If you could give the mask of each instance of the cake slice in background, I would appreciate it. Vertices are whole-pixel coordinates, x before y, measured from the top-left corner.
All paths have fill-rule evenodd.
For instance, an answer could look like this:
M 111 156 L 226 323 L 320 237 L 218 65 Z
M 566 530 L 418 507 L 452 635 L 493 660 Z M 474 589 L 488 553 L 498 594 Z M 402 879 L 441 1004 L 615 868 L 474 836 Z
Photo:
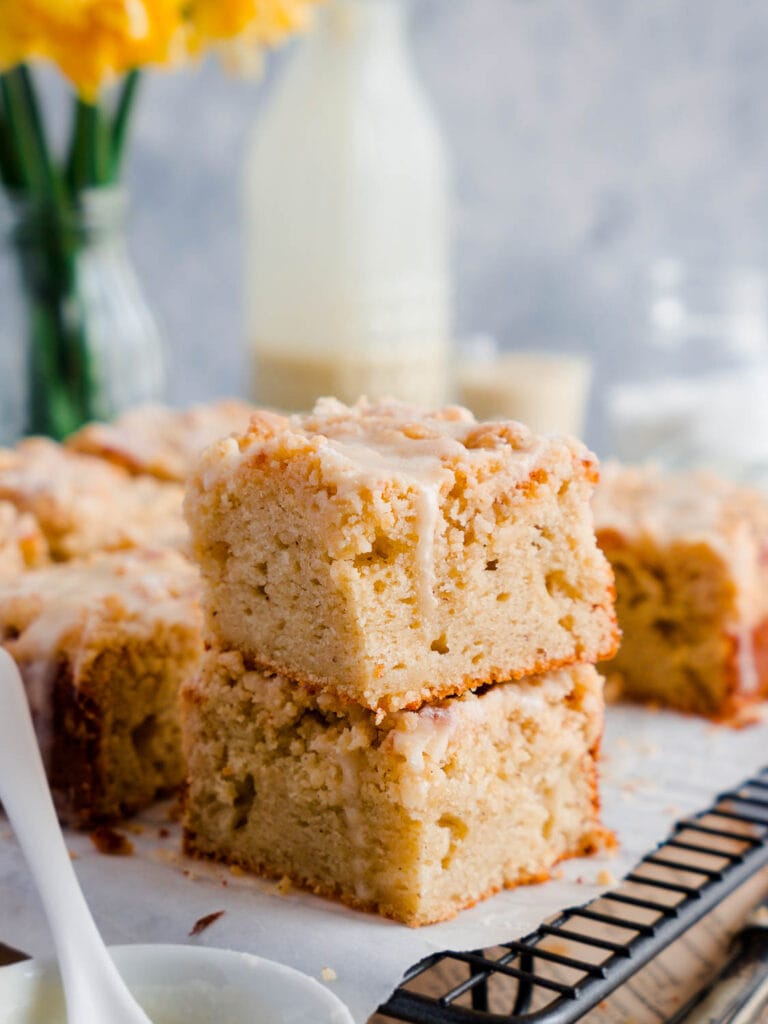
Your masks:
M 501 888 L 546 879 L 555 861 L 602 847 L 607 837 L 599 822 L 596 760 L 602 729 L 602 681 L 593 666 L 581 665 L 520 681 L 499 684 L 379 717 L 358 705 L 343 705 L 327 694 L 312 695 L 307 689 L 278 675 L 247 670 L 239 653 L 207 652 L 203 672 L 181 689 L 185 745 L 189 765 L 184 840 L 188 851 L 277 877 L 286 876 L 315 891 L 416 926 L 444 919 Z
M 653 467 L 628 467 L 612 463 L 604 466 L 594 505 L 598 541 L 612 564 L 616 578 L 617 612 L 623 636 L 618 653 L 603 669 L 624 695 L 738 724 L 754 718 L 758 702 L 768 695 L 768 498 L 756 491 L 737 486 L 708 473 L 666 474 Z
M 126 412 L 110 423 L 89 423 L 67 439 L 66 444 L 70 449 L 103 458 L 123 467 L 132 473 L 151 475 L 163 480 L 184 483 L 201 451 L 213 442 L 234 432 L 244 433 L 255 407 L 238 399 L 225 399 L 180 410 L 160 405 L 141 405 Z
M 0 639 L 21 670 L 51 784 L 65 817 L 82 826 L 116 819 L 134 812 L 182 783 L 184 776 L 178 707 L 178 687 L 196 672 L 202 649 L 197 572 L 181 555 L 173 551 L 140 550 L 30 570 L 14 581 L 0 583 Z
M 287 418 L 267 413 L 256 415 L 247 434 L 216 443 L 205 452 L 190 480 L 186 503 L 194 556 L 201 566 L 207 640 L 312 688 L 328 690 L 371 709 L 393 710 L 491 683 L 611 656 L 617 642 L 611 570 L 595 542 L 590 502 L 597 476 L 595 459 L 577 440 L 537 435 L 515 422 L 477 423 L 467 411 L 454 407 L 430 413 L 393 401 L 349 407 L 325 398 L 310 415 Z
M 134 478 L 124 470 L 98 458 L 73 452 L 46 438 L 33 437 L 21 442 L 14 449 L 0 449 L 0 499 L 12 503 L 20 512 L 29 512 L 34 516 L 46 538 L 53 559 L 59 561 L 86 556 L 94 552 L 127 549 L 146 545 L 183 547 L 188 534 L 181 513 L 183 490 L 180 485 L 160 482 L 150 478 Z

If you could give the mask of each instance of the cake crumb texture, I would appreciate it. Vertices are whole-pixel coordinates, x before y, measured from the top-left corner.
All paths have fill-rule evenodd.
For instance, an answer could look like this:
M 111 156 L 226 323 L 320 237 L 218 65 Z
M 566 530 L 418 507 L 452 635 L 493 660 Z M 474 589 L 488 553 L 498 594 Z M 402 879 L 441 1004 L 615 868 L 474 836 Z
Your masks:
M 191 478 L 186 503 L 194 556 L 201 566 L 207 641 L 243 653 L 252 661 L 315 689 L 328 690 L 371 709 L 395 710 L 481 686 L 610 656 L 617 644 L 611 569 L 595 542 L 590 500 L 598 474 L 594 457 L 575 439 L 535 435 L 518 422 L 477 423 L 467 411 L 453 406 L 430 414 L 396 402 L 347 406 L 326 398 L 307 416 L 254 415 L 248 433 L 213 444 L 202 457 Z
M 200 674 L 182 688 L 182 718 L 189 769 L 184 823 L 186 851 L 277 878 L 288 877 L 301 886 L 415 926 L 444 919 L 501 888 L 544 879 L 559 859 L 597 849 L 607 838 L 599 822 L 595 763 L 602 729 L 602 681 L 593 666 L 579 665 L 518 682 L 504 683 L 383 717 L 359 706 L 342 704 L 329 693 L 315 695 L 278 675 L 248 668 L 239 653 L 208 651 Z
M 603 667 L 621 696 L 656 703 L 739 725 L 753 719 L 758 701 L 768 695 L 768 499 L 759 492 L 732 484 L 708 473 L 665 474 L 653 467 L 629 467 L 613 464 L 606 466 L 594 502 L 598 541 L 612 564 L 616 578 L 617 611 L 623 637 L 618 654 Z
M 15 580 L 0 583 L 0 640 L 20 667 L 50 781 L 65 819 L 83 827 L 119 819 L 180 785 L 184 778 L 177 693 L 182 682 L 196 671 L 202 648 L 197 573 L 177 551 L 143 550 L 94 556 L 88 560 L 30 570 Z

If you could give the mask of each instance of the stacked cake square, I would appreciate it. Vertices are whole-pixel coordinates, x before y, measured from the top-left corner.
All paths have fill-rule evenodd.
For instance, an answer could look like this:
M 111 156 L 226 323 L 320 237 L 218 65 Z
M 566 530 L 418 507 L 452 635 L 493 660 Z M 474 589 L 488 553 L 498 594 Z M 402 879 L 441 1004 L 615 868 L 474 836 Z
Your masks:
M 182 723 L 188 767 L 185 836 L 187 850 L 282 878 L 414 925 L 443 919 L 501 887 L 542 879 L 558 859 L 592 849 L 601 841 L 595 764 L 602 726 L 603 688 L 593 663 L 612 654 L 617 642 L 611 569 L 595 542 L 590 503 L 597 477 L 595 458 L 573 439 L 536 436 L 516 422 L 478 423 L 462 408 L 428 413 L 394 402 L 347 407 L 327 398 L 307 417 L 257 413 L 246 433 L 208 448 L 189 482 L 186 506 L 194 556 L 202 569 L 206 651 L 200 675 L 182 689 Z

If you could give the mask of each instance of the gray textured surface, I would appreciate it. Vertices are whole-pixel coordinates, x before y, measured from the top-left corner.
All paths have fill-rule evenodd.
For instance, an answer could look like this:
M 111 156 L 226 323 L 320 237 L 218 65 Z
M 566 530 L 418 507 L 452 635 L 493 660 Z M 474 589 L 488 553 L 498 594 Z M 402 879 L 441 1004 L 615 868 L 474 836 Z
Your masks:
M 492 330 L 506 343 L 583 347 L 600 355 L 600 379 L 611 376 L 643 339 L 643 281 L 649 262 L 663 252 L 698 259 L 711 253 L 743 261 L 764 260 L 768 215 L 768 4 L 753 0 L 415 0 L 414 51 L 443 123 L 455 166 L 457 205 L 456 230 L 457 321 L 459 333 Z M 147 289 L 170 338 L 173 370 L 172 399 L 185 400 L 247 388 L 241 326 L 241 165 L 249 131 L 283 57 L 273 60 L 265 83 L 229 79 L 215 64 L 172 76 L 156 74 L 147 83 L 134 131 L 130 175 L 133 198 L 132 247 Z

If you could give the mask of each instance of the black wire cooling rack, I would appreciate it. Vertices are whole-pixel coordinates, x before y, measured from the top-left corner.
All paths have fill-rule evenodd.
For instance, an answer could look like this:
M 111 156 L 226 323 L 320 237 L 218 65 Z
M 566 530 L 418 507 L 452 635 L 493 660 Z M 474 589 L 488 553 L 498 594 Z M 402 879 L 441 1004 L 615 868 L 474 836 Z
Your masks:
M 463 953 L 448 951 L 430 956 L 409 970 L 389 1000 L 378 1009 L 385 1016 L 414 1024 L 573 1024 L 768 863 L 768 766 L 734 790 L 720 794 L 711 807 L 677 823 L 668 838 L 642 859 L 615 889 L 584 905 L 567 909 L 522 939 L 484 950 Z M 435 996 L 435 977 L 464 975 L 465 979 Z M 429 971 L 429 992 L 419 991 Z M 500 1001 L 509 1010 L 499 1012 Z

